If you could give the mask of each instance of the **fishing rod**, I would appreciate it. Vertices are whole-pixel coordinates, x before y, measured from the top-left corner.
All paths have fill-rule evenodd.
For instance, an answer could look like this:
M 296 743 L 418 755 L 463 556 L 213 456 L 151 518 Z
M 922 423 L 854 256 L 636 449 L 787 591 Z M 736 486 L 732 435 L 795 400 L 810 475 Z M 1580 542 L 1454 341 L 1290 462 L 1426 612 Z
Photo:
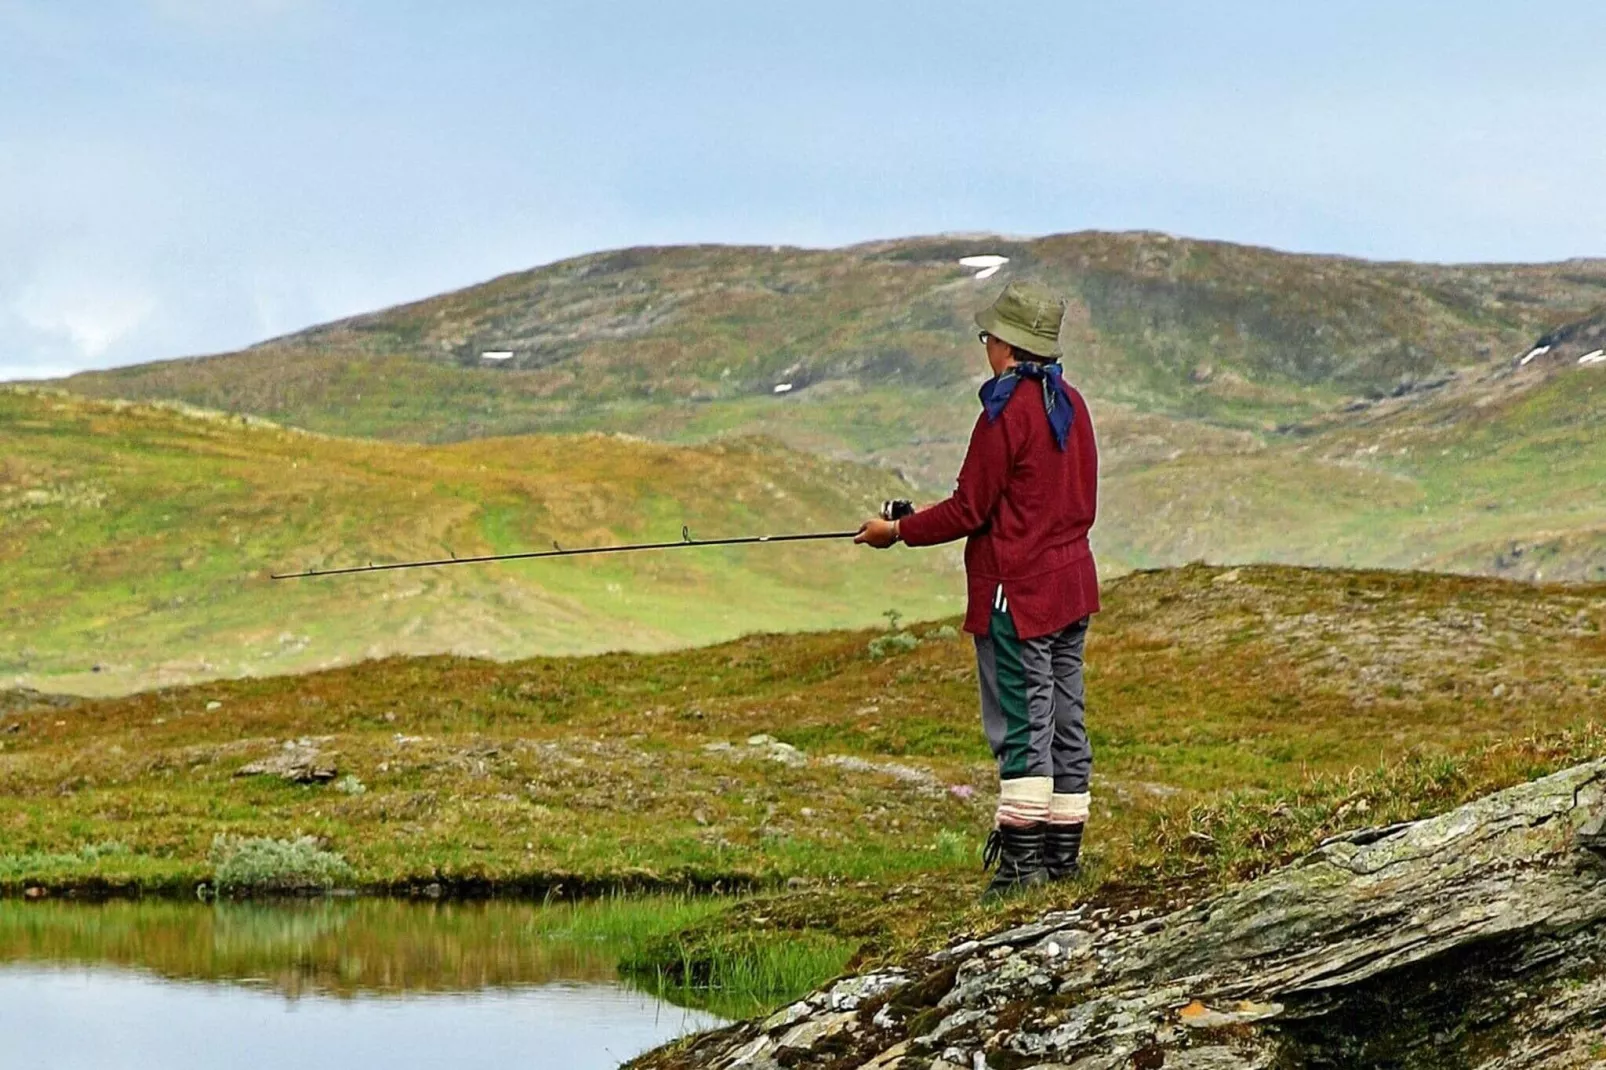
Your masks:
M 521 560 L 702 547 L 844 539 L 856 537 L 860 530 L 734 537 L 717 539 L 693 539 L 687 527 L 683 526 L 681 541 L 631 544 L 565 549 L 554 542 L 551 550 L 465 557 L 452 556 L 447 558 L 314 570 L 269 575 L 275 580 L 337 575 L 515 560 Z

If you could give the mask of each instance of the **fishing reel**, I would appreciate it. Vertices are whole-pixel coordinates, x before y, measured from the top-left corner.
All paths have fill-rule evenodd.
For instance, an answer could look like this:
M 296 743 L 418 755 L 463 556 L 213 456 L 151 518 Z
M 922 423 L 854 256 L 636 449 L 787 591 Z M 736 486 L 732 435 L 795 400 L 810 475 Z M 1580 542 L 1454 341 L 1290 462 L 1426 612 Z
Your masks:
M 881 519 L 888 521 L 895 521 L 911 515 L 915 512 L 911 501 L 901 500 L 886 500 L 881 504 L 880 515 Z

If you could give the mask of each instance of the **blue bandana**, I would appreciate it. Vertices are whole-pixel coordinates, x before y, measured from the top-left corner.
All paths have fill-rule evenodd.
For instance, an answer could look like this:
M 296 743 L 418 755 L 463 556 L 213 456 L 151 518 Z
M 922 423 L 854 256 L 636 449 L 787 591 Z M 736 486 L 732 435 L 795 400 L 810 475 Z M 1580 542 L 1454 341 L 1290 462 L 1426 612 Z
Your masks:
M 1045 411 L 1059 450 L 1065 450 L 1074 415 L 1074 407 L 1059 364 L 1033 361 L 1020 361 L 1000 375 L 984 383 L 980 389 L 979 395 L 989 422 L 997 419 L 1023 378 L 1041 381 Z

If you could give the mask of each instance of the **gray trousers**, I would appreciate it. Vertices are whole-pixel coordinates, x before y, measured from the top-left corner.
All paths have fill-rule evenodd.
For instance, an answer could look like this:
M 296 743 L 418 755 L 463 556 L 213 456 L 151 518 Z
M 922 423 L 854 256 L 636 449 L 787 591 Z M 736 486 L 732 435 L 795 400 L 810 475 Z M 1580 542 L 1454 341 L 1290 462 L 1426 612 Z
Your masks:
M 1083 654 L 1089 620 L 1085 618 L 1047 636 L 1025 640 L 1018 638 L 1007 608 L 994 608 L 989 636 L 974 636 L 977 653 L 983 728 L 1004 780 L 1022 777 L 1052 777 L 1054 793 L 1081 793 L 1089 791 L 1092 752 L 1085 725 Z

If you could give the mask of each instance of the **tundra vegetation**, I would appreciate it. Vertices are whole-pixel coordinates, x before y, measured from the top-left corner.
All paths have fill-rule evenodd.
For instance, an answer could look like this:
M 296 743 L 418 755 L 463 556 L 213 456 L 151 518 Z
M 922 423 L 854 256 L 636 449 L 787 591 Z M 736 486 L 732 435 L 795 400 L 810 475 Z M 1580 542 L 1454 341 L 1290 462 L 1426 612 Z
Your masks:
M 627 969 L 672 987 L 725 986 L 781 947 L 813 964 L 778 966 L 747 1005 L 783 1000 L 844 966 L 882 961 L 1076 900 L 1165 905 L 1262 872 L 1339 830 L 1436 813 L 1475 795 L 1606 751 L 1597 718 L 1606 698 L 1606 586 L 1547 586 L 1420 573 L 1199 566 L 1131 574 L 1113 582 L 1090 640 L 1092 727 L 1100 768 L 1087 878 L 990 911 L 975 907 L 978 845 L 989 819 L 992 769 L 976 729 L 970 644 L 947 624 L 903 625 L 912 642 L 870 649 L 886 630 L 759 636 L 692 650 L 498 662 L 452 657 L 382 659 L 310 674 L 222 681 L 91 701 L 10 692 L 0 722 L 0 889 L 9 894 L 246 893 L 252 882 L 226 880 L 214 844 L 264 843 L 340 859 L 305 883 L 417 896 L 731 891 L 619 951 Z

